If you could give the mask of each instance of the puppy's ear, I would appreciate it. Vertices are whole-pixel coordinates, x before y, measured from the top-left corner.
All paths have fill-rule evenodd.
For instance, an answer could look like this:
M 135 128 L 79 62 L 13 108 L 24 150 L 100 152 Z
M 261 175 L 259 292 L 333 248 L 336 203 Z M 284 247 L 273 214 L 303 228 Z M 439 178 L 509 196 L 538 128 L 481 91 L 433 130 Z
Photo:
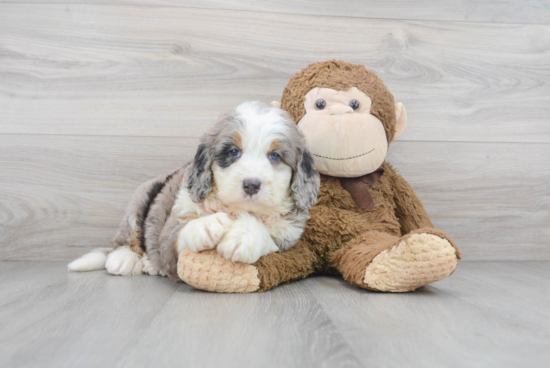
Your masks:
M 201 202 L 211 191 L 213 186 L 213 182 L 211 168 L 212 161 L 209 150 L 205 143 L 199 145 L 193 162 L 187 167 L 185 175 L 188 183 L 187 188 L 190 194 L 191 199 L 195 202 Z
M 314 168 L 314 163 L 313 158 L 307 150 L 300 148 L 302 149 L 298 149 L 298 160 L 291 188 L 292 194 L 297 206 L 301 210 L 306 210 L 317 202 L 317 196 L 320 185 L 320 175 Z

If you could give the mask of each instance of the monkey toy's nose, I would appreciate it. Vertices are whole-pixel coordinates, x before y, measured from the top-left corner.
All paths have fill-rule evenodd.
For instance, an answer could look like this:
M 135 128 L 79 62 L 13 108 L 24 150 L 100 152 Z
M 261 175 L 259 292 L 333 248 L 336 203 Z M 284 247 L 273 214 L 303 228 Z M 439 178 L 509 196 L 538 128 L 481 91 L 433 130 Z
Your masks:
M 261 185 L 261 181 L 256 179 L 247 179 L 243 181 L 243 191 L 249 195 L 253 195 L 259 192 Z
M 333 104 L 330 109 L 330 114 L 333 115 L 342 115 L 348 113 L 353 113 L 353 109 L 349 106 L 343 104 L 337 103 L 338 104 Z

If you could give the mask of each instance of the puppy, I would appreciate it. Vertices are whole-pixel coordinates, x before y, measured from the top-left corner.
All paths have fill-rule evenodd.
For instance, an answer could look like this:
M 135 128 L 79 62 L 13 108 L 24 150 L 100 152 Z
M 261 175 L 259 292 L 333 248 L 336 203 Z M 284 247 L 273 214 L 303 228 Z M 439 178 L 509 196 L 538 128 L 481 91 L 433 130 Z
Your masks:
M 296 244 L 302 233 L 308 218 L 309 207 L 316 203 L 320 182 L 319 174 L 315 171 L 312 157 L 306 147 L 304 139 L 291 118 L 285 111 L 255 102 L 247 102 L 240 105 L 202 137 L 194 160 L 175 172 L 142 184 L 134 194 L 118 232 L 113 241 L 114 249 L 99 249 L 72 262 L 68 267 L 70 271 L 84 271 L 106 268 L 109 273 L 116 275 L 136 275 L 143 274 L 167 276 L 179 281 L 177 274 L 177 261 L 179 253 L 187 247 L 196 252 L 213 249 L 234 262 L 255 263 L 261 256 L 274 252 L 287 250 Z

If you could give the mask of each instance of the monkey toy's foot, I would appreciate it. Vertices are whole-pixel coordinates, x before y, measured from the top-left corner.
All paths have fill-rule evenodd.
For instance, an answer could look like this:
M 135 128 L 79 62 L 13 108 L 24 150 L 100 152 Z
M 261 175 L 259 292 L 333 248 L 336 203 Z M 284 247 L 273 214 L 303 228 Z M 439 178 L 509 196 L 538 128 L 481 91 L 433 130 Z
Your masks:
M 444 233 L 438 234 L 437 229 L 428 232 L 410 234 L 401 238 L 396 245 L 379 253 L 366 268 L 363 281 L 369 289 L 393 292 L 407 292 L 440 280 L 454 272 L 458 264 L 459 252 L 446 237 Z
M 205 251 L 197 253 L 185 248 L 180 254 L 177 267 L 179 277 L 186 283 L 199 289 L 216 292 L 235 293 L 248 293 L 258 291 L 260 284 L 260 280 L 258 276 L 258 269 L 253 265 L 241 263 L 234 263 L 230 260 L 226 259 L 214 250 Z

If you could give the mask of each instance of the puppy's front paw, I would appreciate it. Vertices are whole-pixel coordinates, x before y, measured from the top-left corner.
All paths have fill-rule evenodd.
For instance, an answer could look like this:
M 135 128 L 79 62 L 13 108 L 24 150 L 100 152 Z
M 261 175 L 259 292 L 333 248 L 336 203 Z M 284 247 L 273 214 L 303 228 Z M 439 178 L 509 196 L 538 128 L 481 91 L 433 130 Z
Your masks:
M 216 247 L 220 240 L 230 228 L 233 221 L 229 215 L 225 213 L 217 213 L 207 216 L 192 220 L 182 228 L 178 237 L 178 254 L 186 248 L 188 248 L 195 252 L 198 252 Z
M 279 250 L 275 243 L 271 237 L 265 226 L 253 217 L 247 214 L 236 220 L 231 228 L 225 235 L 217 246 L 217 250 L 225 259 L 230 259 L 234 262 L 239 262 L 251 264 L 256 262 L 262 256 Z

